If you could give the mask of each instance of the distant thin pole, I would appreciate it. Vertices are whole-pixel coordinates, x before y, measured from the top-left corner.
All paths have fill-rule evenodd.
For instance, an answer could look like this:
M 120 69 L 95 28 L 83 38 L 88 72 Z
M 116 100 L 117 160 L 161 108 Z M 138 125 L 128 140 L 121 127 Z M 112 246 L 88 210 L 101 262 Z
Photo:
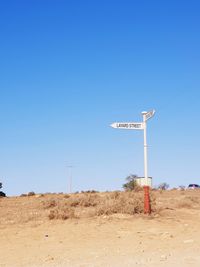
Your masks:
M 68 172 L 68 192 L 71 193 L 72 193 L 72 170 L 73 166 L 71 165 L 69 165 L 67 166 L 69 171 Z

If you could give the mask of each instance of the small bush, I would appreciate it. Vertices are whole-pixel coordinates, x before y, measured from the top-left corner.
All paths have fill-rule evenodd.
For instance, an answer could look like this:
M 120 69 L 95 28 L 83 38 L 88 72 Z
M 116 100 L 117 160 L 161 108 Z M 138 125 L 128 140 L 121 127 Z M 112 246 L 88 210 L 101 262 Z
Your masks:
M 44 202 L 43 201 L 44 206 L 46 209 L 50 208 L 58 206 L 57 205 L 57 204 L 56 200 L 52 199 Z
M 73 218 L 77 218 L 77 216 L 75 216 L 75 211 L 72 209 L 67 208 L 63 208 L 61 209 L 57 208 L 57 209 L 50 210 L 50 212 L 48 216 L 50 220 L 57 219 L 65 220 Z
M 28 193 L 27 196 L 34 196 L 35 194 L 36 193 L 32 191 Z
M 131 192 L 122 192 L 119 194 L 114 193 L 110 196 L 108 195 L 104 198 L 96 210 L 96 215 L 109 215 L 117 213 L 125 214 L 129 214 L 131 215 L 144 212 L 143 211 L 144 203 L 143 194 L 139 193 Z
M 187 196 L 189 197 L 185 197 L 185 199 L 190 201 L 195 204 L 199 204 L 199 198 L 194 196 Z
M 70 195 L 68 194 L 64 194 L 64 196 L 63 197 L 67 199 L 68 198 L 70 198 Z
M 177 207 L 180 208 L 194 208 L 198 205 L 196 204 L 199 204 L 199 198 L 194 196 L 185 196 L 183 199 L 178 202 Z
M 192 208 L 193 205 L 191 201 L 185 199 L 181 200 L 179 203 L 178 201 L 177 208 Z
M 85 194 L 81 194 L 75 197 L 73 197 L 69 198 L 67 202 L 66 201 L 66 205 L 68 205 L 72 207 L 76 207 L 78 206 L 85 207 L 89 207 L 93 206 L 93 207 L 97 205 L 99 201 L 98 202 L 99 198 L 96 194 L 87 194 L 83 193 Z

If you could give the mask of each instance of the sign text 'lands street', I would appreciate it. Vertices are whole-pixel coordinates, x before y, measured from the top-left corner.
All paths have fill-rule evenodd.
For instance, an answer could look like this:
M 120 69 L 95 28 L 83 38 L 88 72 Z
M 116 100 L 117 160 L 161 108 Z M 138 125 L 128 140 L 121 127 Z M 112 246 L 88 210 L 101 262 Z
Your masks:
M 144 125 L 143 123 L 131 122 L 116 122 L 114 123 L 113 124 L 112 122 L 111 127 L 116 128 L 122 129 L 137 130 L 142 130 L 144 129 Z

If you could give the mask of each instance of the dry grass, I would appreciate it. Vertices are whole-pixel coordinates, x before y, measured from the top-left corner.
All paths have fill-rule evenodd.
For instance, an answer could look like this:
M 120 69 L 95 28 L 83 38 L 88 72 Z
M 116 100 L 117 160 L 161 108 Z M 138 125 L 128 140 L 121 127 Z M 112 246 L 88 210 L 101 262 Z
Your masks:
M 19 223 L 20 224 L 27 223 L 33 223 L 38 224 L 42 223 L 48 219 L 53 220 L 64 220 L 72 218 L 84 218 L 105 215 L 106 216 L 119 213 L 124 214 L 129 214 L 131 215 L 143 213 L 143 208 L 144 204 L 142 191 L 136 192 L 132 191 L 126 192 L 117 191 L 100 193 L 91 191 L 73 194 L 36 194 L 22 195 L 22 197 L 11 197 L 0 199 L 0 226 Z M 155 199 L 152 195 L 152 208 L 155 212 Z
M 121 192 L 115 191 L 117 192 L 99 193 L 88 193 L 72 194 L 69 198 L 62 200 L 56 202 L 54 199 L 43 203 L 45 208 L 54 208 L 50 210 L 49 217 L 51 219 L 61 219 L 87 217 L 96 216 L 118 214 L 116 213 L 133 215 L 136 214 L 143 213 L 144 201 L 143 192 L 139 191 L 139 192 L 132 191 L 128 192 Z M 155 211 L 155 199 L 152 195 L 152 210 Z M 71 215 L 68 215 L 71 209 L 72 212 Z M 66 218 L 64 217 L 66 212 Z
M 200 202 L 200 198 L 199 198 L 196 196 L 185 196 L 184 198 L 179 201 L 178 200 L 177 207 L 178 208 L 195 208 L 199 206 Z
M 66 205 L 68 205 L 72 207 L 93 207 L 98 205 L 100 201 L 100 196 L 98 194 L 84 193 L 80 193 L 82 194 L 77 194 L 75 197 L 73 196 L 67 200 Z
M 130 214 L 132 215 L 138 213 L 142 213 L 144 204 L 143 199 L 143 194 L 134 192 L 133 191 L 131 192 L 114 192 L 110 194 L 105 195 L 99 203 L 99 204 L 96 209 L 96 215 L 109 215 L 117 213 L 126 214 Z
M 78 218 L 75 214 L 75 213 L 74 209 L 70 208 L 68 208 L 64 207 L 60 209 L 58 208 L 50 210 L 50 212 L 48 216 L 48 217 L 50 220 L 57 219 L 68 220 L 66 219 Z
M 162 192 L 162 194 L 161 195 L 159 191 L 154 191 L 154 195 L 156 196 L 156 213 L 160 213 L 164 210 L 174 210 L 174 211 L 178 209 L 200 209 L 200 191 L 198 190 L 184 190 L 186 191 L 178 190 L 167 190 Z
M 48 209 L 51 208 L 56 207 L 58 204 L 56 200 L 55 199 L 51 199 L 43 202 L 44 206 L 44 208 Z

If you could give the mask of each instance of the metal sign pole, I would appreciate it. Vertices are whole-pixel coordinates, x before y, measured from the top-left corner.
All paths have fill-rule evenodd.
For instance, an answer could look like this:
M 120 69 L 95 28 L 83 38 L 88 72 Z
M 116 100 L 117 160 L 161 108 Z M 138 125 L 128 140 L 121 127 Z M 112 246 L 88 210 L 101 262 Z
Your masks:
M 144 131 L 144 171 L 145 185 L 148 185 L 148 170 L 147 155 L 147 129 L 146 116 L 147 112 L 142 112 L 143 117 Z
M 147 120 L 148 120 L 154 116 L 155 112 L 155 110 L 150 110 L 152 111 L 146 112 L 147 111 L 142 112 L 143 120 L 143 122 L 116 122 L 111 124 L 110 126 L 114 128 L 120 129 L 137 130 L 143 130 L 144 132 L 144 187 L 143 185 L 144 191 L 144 213 L 149 214 L 151 213 L 150 199 L 149 188 L 148 172 L 147 159 Z

